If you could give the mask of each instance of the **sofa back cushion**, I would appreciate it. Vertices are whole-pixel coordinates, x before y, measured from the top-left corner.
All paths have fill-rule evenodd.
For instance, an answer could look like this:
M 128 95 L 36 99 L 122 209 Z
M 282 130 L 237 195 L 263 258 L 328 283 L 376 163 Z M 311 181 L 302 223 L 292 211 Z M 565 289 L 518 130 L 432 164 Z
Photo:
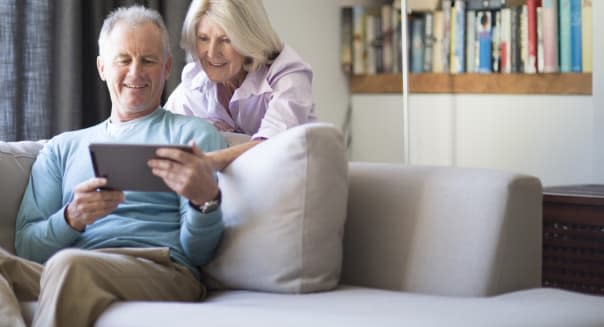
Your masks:
M 1 176 L 0 187 L 0 246 L 14 254 L 15 222 L 22 196 L 29 178 L 31 166 L 44 142 L 23 141 L 25 142 L 0 142 L 0 172 Z
M 293 128 L 256 146 L 239 157 L 219 176 L 219 183 L 223 193 L 223 211 L 226 230 L 214 260 L 204 267 L 205 274 L 217 287 L 287 293 L 301 293 L 332 289 L 339 283 L 342 255 L 342 242 L 348 190 L 347 177 L 347 159 L 343 138 L 337 129 L 327 124 L 309 124 Z

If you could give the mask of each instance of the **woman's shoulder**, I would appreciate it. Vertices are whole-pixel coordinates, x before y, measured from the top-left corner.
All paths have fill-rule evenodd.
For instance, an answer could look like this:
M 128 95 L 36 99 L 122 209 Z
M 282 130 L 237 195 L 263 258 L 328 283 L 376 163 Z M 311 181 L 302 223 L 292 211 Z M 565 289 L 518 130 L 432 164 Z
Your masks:
M 267 69 L 266 74 L 266 79 L 269 84 L 272 85 L 281 79 L 286 76 L 303 76 L 304 79 L 312 79 L 313 74 L 311 66 L 303 60 L 301 56 L 292 48 L 285 44 L 279 55 Z
M 270 66 L 269 69 L 269 75 L 271 72 L 276 73 L 286 71 L 303 71 L 307 72 L 312 73 L 312 69 L 310 65 L 304 61 L 302 57 L 292 48 L 286 44 L 283 48 L 280 53 Z

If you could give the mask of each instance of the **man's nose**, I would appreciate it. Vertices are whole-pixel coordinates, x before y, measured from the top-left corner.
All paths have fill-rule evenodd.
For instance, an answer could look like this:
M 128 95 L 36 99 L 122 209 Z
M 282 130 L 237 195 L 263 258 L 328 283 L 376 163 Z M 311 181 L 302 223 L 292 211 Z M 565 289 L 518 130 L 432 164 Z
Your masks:
M 140 73 L 142 69 L 142 65 L 140 61 L 138 60 L 133 60 L 130 65 L 129 69 L 129 73 L 133 75 L 136 75 Z

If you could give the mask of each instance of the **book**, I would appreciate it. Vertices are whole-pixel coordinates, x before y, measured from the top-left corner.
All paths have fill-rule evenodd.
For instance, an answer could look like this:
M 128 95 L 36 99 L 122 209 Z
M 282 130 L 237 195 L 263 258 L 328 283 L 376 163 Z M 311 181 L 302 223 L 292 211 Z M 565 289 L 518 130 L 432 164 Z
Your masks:
M 478 72 L 483 73 L 488 73 L 492 72 L 492 33 L 491 35 L 492 27 L 492 20 L 490 11 L 478 11 L 476 20 L 477 26 L 476 26 L 478 42 L 479 43 L 478 56 L 479 64 L 478 68 Z
M 582 44 L 581 11 L 581 0 L 570 0 L 570 22 L 571 54 L 571 72 L 582 72 Z
M 425 26 L 424 19 L 423 15 L 415 15 L 410 17 L 411 35 L 411 67 L 410 71 L 414 73 L 419 73 L 423 72 L 424 66 L 424 30 Z
M 592 72 L 593 33 L 592 31 L 593 27 L 592 18 L 592 0 L 583 0 L 582 3 L 582 53 L 583 72 Z
M 353 29 L 352 24 L 352 15 L 353 15 L 351 7 L 345 7 L 341 9 L 341 36 L 340 43 L 341 63 L 343 72 L 347 74 L 352 74 L 352 41 L 353 37 L 352 32 Z
M 528 13 L 527 4 L 521 6 L 520 13 L 520 60 L 519 65 L 520 69 L 519 72 L 525 72 L 528 60 Z
M 511 39 L 510 48 L 511 54 L 510 58 L 511 62 L 510 64 L 512 73 L 516 73 L 521 72 L 520 63 L 521 62 L 520 55 L 520 42 L 521 38 L 520 33 L 520 21 L 521 7 L 511 7 L 510 9 L 512 13 L 511 16 Z
M 544 49 L 543 28 L 543 7 L 537 7 L 537 72 L 544 72 Z
M 366 55 L 365 58 L 365 74 L 377 74 L 376 56 L 376 52 L 375 41 L 377 37 L 378 31 L 376 31 L 376 18 L 375 11 L 370 9 L 371 8 L 366 8 L 364 18 L 364 47 Z
M 465 70 L 465 2 L 461 0 L 456 0 L 451 11 L 451 46 L 450 69 L 450 73 L 463 73 Z
M 433 46 L 434 39 L 433 32 L 433 19 L 434 15 L 430 12 L 426 12 L 424 15 L 424 61 L 423 59 L 424 64 L 423 71 L 426 72 L 431 72 L 433 64 L 432 60 Z
M 500 44 L 501 64 L 501 73 L 511 73 L 512 71 L 511 59 L 512 51 L 511 53 L 512 31 L 511 23 L 512 17 L 512 8 L 504 8 L 500 10 L 501 16 Z
M 451 47 L 451 18 L 452 10 L 451 6 L 452 2 L 451 0 L 442 0 L 443 24 L 443 45 L 442 49 L 443 53 L 442 57 L 443 57 L 443 72 L 449 72 L 450 68 L 449 64 Z
M 543 0 L 542 6 L 543 10 L 543 43 L 544 61 L 543 72 L 548 73 L 554 73 L 559 71 L 558 60 L 558 15 L 557 0 Z
M 571 71 L 571 30 L 570 23 L 571 25 L 570 8 L 570 0 L 559 0 L 559 45 L 560 47 L 559 52 L 560 72 L 565 73 Z
M 401 16 L 400 1 L 396 1 L 393 3 L 392 18 L 393 29 L 392 50 L 393 65 L 392 72 L 402 72 L 402 23 Z
M 501 11 L 495 11 L 494 16 L 492 30 L 492 44 L 492 72 L 501 72 L 501 53 L 500 49 L 501 37 L 500 33 L 501 31 Z
M 366 56 L 365 49 L 364 24 L 365 8 L 362 6 L 353 6 L 353 44 L 352 49 L 353 67 L 353 73 L 356 75 L 361 75 L 366 73 L 365 64 L 365 60 Z
M 476 72 L 478 67 L 477 63 L 476 48 L 477 50 L 476 42 L 477 44 L 476 33 L 476 10 L 466 10 L 466 43 L 465 48 L 466 68 L 466 72 L 471 73 Z
M 392 6 L 387 4 L 381 6 L 381 13 L 382 19 L 381 21 L 383 53 L 383 71 L 388 73 L 393 72 L 393 49 L 392 38 L 394 33 L 393 28 L 392 17 L 393 19 L 392 10 Z
M 527 25 L 528 39 L 528 60 L 525 67 L 525 73 L 537 73 L 537 55 L 538 57 L 537 48 L 537 7 L 541 5 L 541 0 L 526 0 L 527 9 L 528 17 Z
M 432 72 L 437 73 L 444 73 L 443 59 L 444 61 L 443 54 L 444 53 L 443 46 L 443 38 L 444 30 L 443 26 L 444 22 L 443 11 L 435 11 L 433 14 L 433 35 L 432 68 Z

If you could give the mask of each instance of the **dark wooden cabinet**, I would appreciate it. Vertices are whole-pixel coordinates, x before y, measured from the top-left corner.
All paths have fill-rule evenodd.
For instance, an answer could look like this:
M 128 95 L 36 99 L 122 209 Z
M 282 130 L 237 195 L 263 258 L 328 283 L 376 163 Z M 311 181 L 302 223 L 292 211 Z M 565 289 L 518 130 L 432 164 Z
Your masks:
M 587 293 L 604 295 L 604 185 L 573 185 L 565 186 L 544 188 L 543 209 L 543 275 L 542 280 L 543 286 L 560 288 Z

